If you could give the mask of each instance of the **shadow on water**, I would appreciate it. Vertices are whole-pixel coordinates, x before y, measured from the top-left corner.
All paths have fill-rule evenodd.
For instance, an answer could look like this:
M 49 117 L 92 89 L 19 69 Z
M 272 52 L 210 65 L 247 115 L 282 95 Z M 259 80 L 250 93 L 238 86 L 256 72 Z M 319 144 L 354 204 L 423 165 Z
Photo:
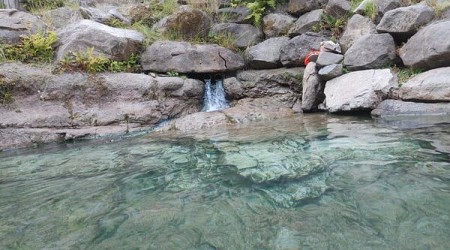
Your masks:
M 192 133 L 158 132 L 104 140 L 76 142 L 69 144 L 54 144 L 41 147 L 0 153 L 0 245 L 2 249 L 86 249 L 342 249 L 443 249 L 450 244 L 450 127 L 444 122 L 418 128 L 403 128 L 364 117 L 349 117 L 311 114 L 300 117 Z

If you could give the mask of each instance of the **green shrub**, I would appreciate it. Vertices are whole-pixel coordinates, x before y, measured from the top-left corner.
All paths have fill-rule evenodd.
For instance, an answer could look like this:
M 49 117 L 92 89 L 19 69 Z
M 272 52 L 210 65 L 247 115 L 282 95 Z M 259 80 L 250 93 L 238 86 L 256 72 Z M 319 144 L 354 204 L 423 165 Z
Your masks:
M 54 54 L 54 47 L 58 40 L 58 38 L 55 32 L 50 32 L 45 35 L 41 33 L 32 34 L 22 37 L 20 43 L 16 45 L 2 45 L 2 51 L 0 56 L 7 60 L 26 62 L 34 62 L 49 63 L 53 60 Z
M 404 83 L 406 82 L 413 77 L 425 71 L 422 69 L 404 68 L 399 68 L 396 66 L 394 66 L 393 69 L 394 72 L 397 72 L 398 81 L 400 86 Z
M 277 4 L 277 1 L 280 2 L 284 1 L 282 0 L 232 0 L 232 4 L 236 6 L 237 5 L 243 5 L 250 9 L 251 13 L 250 15 L 245 18 L 248 19 L 252 19 L 255 25 L 259 26 L 261 23 L 262 17 L 265 11 L 269 8 L 275 8 Z
M 31 12 L 41 9 L 55 9 L 64 6 L 65 2 L 64 0 L 28 0 L 24 6 L 25 6 L 25 9 Z
M 340 18 L 336 18 L 332 16 L 325 14 L 321 14 L 321 19 L 318 25 L 316 25 L 311 29 L 315 32 L 317 32 L 327 30 L 332 32 L 333 39 L 335 40 L 339 37 L 340 37 L 347 22 L 349 17 L 345 16 Z
M 0 75 L 0 104 L 7 104 L 13 102 L 13 99 L 11 91 L 12 91 L 12 85 L 5 82 L 2 75 Z
M 127 61 L 115 61 L 102 56 L 94 55 L 93 50 L 95 48 L 91 48 L 84 52 L 79 52 L 71 53 L 65 56 L 60 62 L 58 66 L 59 71 L 66 72 L 87 72 L 91 73 L 110 72 L 140 72 L 139 57 L 136 55 L 131 55 Z

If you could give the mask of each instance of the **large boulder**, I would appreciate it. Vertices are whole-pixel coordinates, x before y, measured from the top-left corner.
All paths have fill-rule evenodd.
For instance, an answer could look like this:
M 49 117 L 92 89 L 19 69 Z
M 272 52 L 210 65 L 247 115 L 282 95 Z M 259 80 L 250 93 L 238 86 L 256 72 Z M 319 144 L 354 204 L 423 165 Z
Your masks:
M 350 47 L 345 54 L 344 65 L 350 70 L 361 70 L 366 69 L 381 68 L 393 63 L 396 58 L 396 48 L 394 40 L 390 34 L 371 34 L 363 36 L 359 39 Z
M 291 14 L 298 16 L 316 9 L 320 9 L 320 1 L 314 0 L 289 0 L 288 7 L 287 11 Z
M 405 41 L 415 33 L 418 28 L 432 21 L 435 16 L 434 10 L 429 7 L 425 4 L 420 3 L 412 6 L 397 8 L 386 12 L 380 22 L 376 27 L 377 31 L 382 33 L 385 32 L 389 33 L 394 36 L 397 40 L 403 40 Z
M 41 67 L 15 63 L 5 63 L 0 65 L 3 83 L 11 87 L 12 102 L 5 105 L 0 105 L 0 136 L 2 140 L 0 144 L 0 150 L 12 146 L 21 146 L 35 142 L 43 142 L 72 139 L 77 137 L 90 136 L 111 133 L 124 133 L 134 128 L 154 126 L 169 118 L 177 117 L 200 111 L 204 87 L 204 83 L 198 80 L 173 77 L 154 77 L 143 74 L 121 73 L 109 73 L 92 75 L 79 73 L 53 75 L 50 67 Z M 16 135 L 20 136 L 21 140 L 13 140 Z
M 266 37 L 266 38 L 275 37 L 287 34 L 290 28 L 295 21 L 296 19 L 291 16 L 286 14 L 276 13 L 271 13 L 263 17 L 263 30 Z
M 316 68 L 316 63 L 310 62 L 306 67 L 304 73 L 302 84 L 302 110 L 306 112 L 316 110 L 318 106 L 324 99 L 323 92 L 324 84 L 318 76 L 318 71 Z
M 440 102 L 438 101 L 450 102 L 450 67 L 445 67 L 443 68 L 439 68 L 427 71 L 416 76 L 412 78 L 402 85 L 399 91 L 399 97 L 403 100 L 409 100 L 429 102 Z
M 248 48 L 245 52 L 245 57 L 246 61 L 250 68 L 259 69 L 277 68 L 277 67 L 281 66 L 280 55 L 280 51 L 281 47 L 289 41 L 289 38 L 285 37 L 277 37 L 268 39 L 263 42 L 256 45 Z
M 217 14 L 220 21 L 225 23 L 251 23 L 251 19 L 247 19 L 247 18 L 251 13 L 250 9 L 246 7 L 240 6 L 235 7 L 221 8 L 217 10 Z
M 82 20 L 82 21 L 69 25 L 58 33 L 58 37 L 60 38 L 59 45 L 56 53 L 57 61 L 61 60 L 68 54 L 76 52 L 85 53 L 88 49 L 93 48 L 93 55 L 103 56 L 110 59 L 119 61 L 126 60 L 133 54 L 137 54 L 141 48 L 141 43 L 144 39 L 144 36 L 140 33 L 134 30 L 115 28 L 89 20 Z
M 388 97 L 392 89 L 396 88 L 398 84 L 396 75 L 392 73 L 389 69 L 381 69 L 377 70 L 368 70 L 352 72 L 333 79 L 326 83 L 324 92 L 326 97 L 325 99 L 326 109 L 330 112 L 357 111 L 374 109 L 379 103 Z
M 423 116 L 440 115 L 444 115 L 448 117 L 450 114 L 450 103 L 427 103 L 407 102 L 398 100 L 394 100 L 388 99 L 380 103 L 376 108 L 377 109 L 372 110 L 371 115 L 375 117 L 386 117 L 391 116 L 395 117 L 402 116 L 409 116 L 407 117 L 416 116 Z
M 198 9 L 195 9 L 190 6 L 184 5 L 179 7 L 179 8 L 175 13 L 164 18 L 154 25 L 153 28 L 162 33 L 169 32 L 175 32 L 181 35 L 184 39 L 188 39 L 200 37 L 207 37 L 211 28 L 212 24 L 212 20 L 210 16 L 204 12 Z
M 0 9 L 0 43 L 14 44 L 20 42 L 20 35 L 26 35 L 32 33 L 45 32 L 46 28 L 45 23 L 35 16 L 31 14 L 13 9 Z
M 304 68 L 277 68 L 279 69 L 261 70 L 250 70 L 238 72 L 237 76 L 224 79 L 224 88 L 228 98 L 232 100 L 244 98 L 244 97 L 257 98 L 270 97 L 277 100 L 281 103 L 290 108 L 293 106 L 300 96 L 301 84 Z
M 323 11 L 322 9 L 318 9 L 304 14 L 298 18 L 298 20 L 293 24 L 288 33 L 290 37 L 296 36 L 311 30 L 315 25 L 319 24 Z
M 304 66 L 304 60 L 307 54 L 312 50 L 319 50 L 321 42 L 329 40 L 329 38 L 320 34 L 308 32 L 303 34 L 302 34 L 291 39 L 283 46 L 282 46 L 280 51 L 281 53 L 280 57 L 281 63 L 285 66 Z
M 400 49 L 399 54 L 404 64 L 409 67 L 427 69 L 450 66 L 450 38 L 450 20 L 445 20 L 439 22 L 433 23 L 421 29 L 409 39 L 407 43 Z
M 255 44 L 256 44 L 262 40 L 263 34 L 260 29 L 252 25 L 248 24 L 225 23 L 221 23 L 213 26 L 211 30 L 211 34 L 218 34 L 222 33 L 229 34 L 233 39 L 233 43 L 236 47 L 241 48 L 246 48 Z
M 193 45 L 186 42 L 168 41 L 157 41 L 147 48 L 141 57 L 141 65 L 145 71 L 164 72 L 168 72 L 173 71 L 181 73 L 215 73 L 233 71 L 240 69 L 245 65 L 244 60 L 241 56 L 223 47 L 213 44 L 197 45 Z
M 365 35 L 371 34 L 375 34 L 376 32 L 375 24 L 368 18 L 358 14 L 354 14 L 349 20 L 345 28 L 344 32 L 339 40 L 339 44 L 341 45 L 342 50 L 344 53 L 352 46 L 354 42 L 360 38 Z
M 351 12 L 351 5 L 349 1 L 347 0 L 329 0 L 325 8 L 325 13 L 336 18 L 339 18 L 343 17 L 347 15 Z

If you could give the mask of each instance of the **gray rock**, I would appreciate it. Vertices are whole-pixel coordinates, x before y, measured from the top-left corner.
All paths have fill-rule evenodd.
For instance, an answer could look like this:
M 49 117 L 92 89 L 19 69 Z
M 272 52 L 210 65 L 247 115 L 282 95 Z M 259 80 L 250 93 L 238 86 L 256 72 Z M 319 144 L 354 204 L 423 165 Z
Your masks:
M 399 54 L 405 65 L 416 68 L 429 69 L 450 66 L 450 39 L 447 38 L 450 37 L 450 20 L 433 23 L 421 29 L 409 39 L 407 43 L 400 49 Z
M 355 41 L 365 35 L 371 34 L 375 34 L 376 32 L 375 24 L 368 18 L 355 13 L 349 20 L 345 28 L 344 32 L 339 40 L 339 44 L 341 45 L 342 50 L 344 53 L 352 46 Z
M 251 23 L 251 20 L 247 19 L 247 15 L 248 17 L 251 13 L 251 12 L 247 7 L 240 6 L 236 7 L 222 8 L 217 11 L 218 16 L 220 21 L 226 23 L 224 22 L 233 23 Z
M 323 14 L 323 10 L 322 9 L 318 9 L 304 14 L 298 18 L 298 20 L 293 24 L 288 33 L 291 37 L 299 35 L 308 31 L 311 31 L 311 28 L 319 23 L 321 19 L 321 15 Z
M 327 81 L 340 76 L 343 74 L 343 65 L 341 64 L 331 64 L 320 69 L 318 73 L 319 76 L 322 80 Z
M 134 30 L 123 29 L 115 28 L 89 20 L 83 20 L 81 21 L 70 25 L 58 32 L 58 37 L 60 38 L 59 45 L 56 53 L 57 61 L 61 60 L 66 55 L 72 52 L 86 52 L 88 49 L 93 48 L 93 53 L 111 59 L 120 61 L 129 59 L 130 55 L 138 53 L 141 47 L 141 43 L 144 39 L 144 36 L 140 33 Z
M 378 13 L 382 16 L 387 12 L 394 9 L 401 7 L 406 1 L 400 0 L 374 0 L 374 2 L 377 7 Z
M 350 70 L 358 70 L 378 68 L 385 67 L 390 64 L 393 63 L 396 58 L 396 49 L 394 40 L 391 35 L 387 34 L 370 34 L 362 37 L 356 41 L 354 43 L 350 49 L 345 53 L 344 61 L 344 65 Z
M 241 82 L 235 77 L 228 77 L 230 78 L 225 78 L 223 83 L 224 89 L 226 93 L 227 99 L 231 99 L 232 100 L 236 99 L 240 99 L 244 97 L 245 95 L 245 90 Z
M 304 72 L 304 68 L 277 68 L 279 69 L 259 70 L 247 70 L 238 72 L 236 78 L 242 83 L 242 87 L 245 91 L 244 95 L 247 97 L 258 98 L 282 94 L 291 94 L 296 90 L 300 90 L 301 88 L 302 77 Z
M 258 28 L 252 25 L 248 24 L 224 23 L 214 25 L 211 31 L 212 34 L 225 33 L 230 34 L 233 39 L 234 45 L 239 48 L 246 48 L 255 44 L 256 44 L 262 40 L 263 34 Z
M 46 25 L 37 17 L 26 12 L 18 11 L 14 9 L 0 9 L 0 43 L 14 44 L 20 42 L 20 36 L 23 35 L 33 34 L 46 31 Z
M 382 69 L 378 70 L 368 70 L 352 72 L 333 79 L 326 83 L 324 92 L 326 97 L 325 100 L 327 110 L 330 112 L 357 111 L 374 109 L 380 102 L 387 98 L 390 91 L 398 85 L 396 76 L 388 69 Z
M 91 7 L 80 7 L 80 12 L 84 19 L 88 19 L 93 21 L 105 24 L 106 23 L 112 19 L 115 18 L 110 14 L 105 12 L 99 9 Z
M 387 117 L 392 116 L 396 117 L 401 116 L 422 116 L 445 115 L 450 115 L 450 103 L 428 103 L 406 102 L 398 100 L 390 100 L 385 100 L 378 105 L 376 109 L 372 110 L 371 115 L 375 117 Z
M 183 5 L 173 14 L 166 17 L 162 19 L 153 26 L 154 29 L 158 31 L 163 33 L 168 32 L 177 32 L 185 39 L 189 39 L 199 37 L 207 37 L 211 28 L 212 24 L 212 20 L 210 16 L 204 12 L 200 10 L 187 5 Z
M 318 9 L 322 6 L 320 6 L 320 1 L 312 0 L 289 0 L 288 6 L 288 10 L 287 11 L 291 14 L 298 16 L 316 9 Z
M 330 0 L 326 6 L 325 9 L 325 13 L 336 18 L 340 18 L 347 15 L 351 12 L 351 5 L 349 1 L 345 0 Z
M 266 38 L 275 37 L 287 34 L 292 25 L 295 21 L 296 19 L 291 16 L 286 14 L 276 13 L 271 13 L 263 17 L 263 30 L 266 37 Z
M 378 32 L 385 32 L 389 33 L 398 39 L 402 40 L 406 40 L 414 34 L 419 27 L 424 25 L 432 21 L 435 16 L 434 10 L 429 7 L 425 4 L 418 4 L 410 6 L 399 8 L 394 9 L 387 12 L 385 14 L 376 28 Z
M 430 70 L 420 74 L 412 78 L 402 85 L 399 91 L 399 95 L 402 100 L 409 100 L 431 102 L 440 102 L 438 101 L 450 102 L 450 67 L 444 67 Z
M 285 66 L 304 66 L 304 60 L 307 54 L 312 50 L 319 50 L 321 42 L 329 40 L 329 38 L 319 34 L 309 32 L 293 38 L 288 41 L 281 49 L 281 56 L 280 54 L 281 63 Z
M 70 138 L 69 133 L 81 136 L 88 134 L 95 135 L 95 130 L 102 130 L 102 127 L 117 126 L 123 132 L 134 127 L 153 126 L 168 118 L 177 117 L 199 111 L 203 94 L 204 83 L 198 80 L 173 77 L 153 77 L 143 74 L 119 73 L 110 73 L 90 75 L 81 73 L 53 75 L 49 67 L 45 68 L 15 63 L 5 63 L 0 65 L 4 83 L 14 83 L 11 92 L 14 101 L 7 105 L 0 105 L 0 112 L 2 116 L 0 123 L 0 134 L 6 129 L 33 129 L 35 130 L 22 132 L 34 135 L 17 142 L 11 141 L 16 147 L 20 144 L 29 144 L 40 134 L 52 141 L 62 138 Z M 108 132 L 111 133 L 118 130 L 114 129 Z M 6 145 L 0 145 L 1 149 Z
M 323 90 L 324 88 L 324 84 L 318 76 L 318 72 L 316 68 L 316 63 L 310 62 L 306 67 L 304 73 L 302 84 L 302 110 L 305 112 L 313 111 L 317 109 L 318 105 L 323 102 L 324 98 Z
M 48 20 L 49 26 L 54 29 L 60 29 L 65 27 L 70 24 L 75 23 L 83 19 L 80 12 L 76 10 L 66 7 L 62 7 L 60 8 L 54 9 L 44 13 L 43 15 L 43 19 Z
M 319 43 L 321 44 L 320 45 L 320 51 L 325 52 L 330 52 L 342 54 L 341 46 L 338 44 L 330 40 Z
M 277 37 L 268 39 L 263 42 L 256 45 L 248 48 L 245 52 L 245 57 L 246 61 L 250 68 L 261 69 L 276 68 L 281 65 L 280 57 L 280 53 L 281 47 L 285 45 L 290 39 L 286 37 Z
M 316 62 L 318 67 L 322 67 L 333 64 L 338 64 L 342 61 L 344 57 L 343 55 L 329 52 L 321 52 L 318 57 Z
M 166 41 L 157 41 L 147 48 L 141 57 L 141 64 L 144 70 L 158 72 L 168 72 L 173 71 L 181 73 L 215 73 L 233 71 L 240 69 L 245 65 L 244 60 L 241 56 L 225 48 L 213 44 L 197 45 L 192 45 L 186 42 Z

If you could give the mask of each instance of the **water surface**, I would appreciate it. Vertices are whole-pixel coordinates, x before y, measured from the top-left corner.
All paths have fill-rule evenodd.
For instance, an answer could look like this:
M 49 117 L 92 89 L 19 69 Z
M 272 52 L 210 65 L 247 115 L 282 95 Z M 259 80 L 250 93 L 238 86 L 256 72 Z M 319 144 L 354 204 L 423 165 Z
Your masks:
M 128 138 L 49 145 L 36 148 L 0 153 L 0 249 L 447 249 L 450 244 L 450 124 L 443 122 L 429 126 L 404 128 L 363 118 L 316 115 L 299 118 L 252 124 L 235 129 L 229 128 L 189 134 L 159 133 L 132 136 Z

